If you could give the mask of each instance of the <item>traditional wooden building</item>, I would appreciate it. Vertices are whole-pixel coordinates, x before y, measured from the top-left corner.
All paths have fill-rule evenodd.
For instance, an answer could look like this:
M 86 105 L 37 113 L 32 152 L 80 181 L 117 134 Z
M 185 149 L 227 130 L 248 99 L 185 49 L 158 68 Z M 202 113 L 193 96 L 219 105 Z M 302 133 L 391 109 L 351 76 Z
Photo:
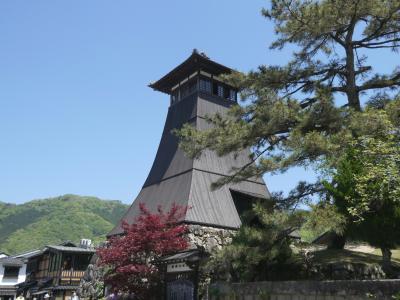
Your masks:
M 27 298 L 31 298 L 42 299 L 45 294 L 49 294 L 55 299 L 63 300 L 67 299 L 78 289 L 81 279 L 84 275 L 86 269 L 95 251 L 85 246 L 79 246 L 69 241 L 59 245 L 51 245 L 47 246 L 42 250 L 37 251 L 24 256 L 27 263 L 27 277 L 25 282 L 19 286 L 20 291 L 24 293 Z
M 199 130 L 207 129 L 210 125 L 205 118 L 216 113 L 225 114 L 230 107 L 237 104 L 237 90 L 222 79 L 221 75 L 231 73 L 232 69 L 211 60 L 205 55 L 195 50 L 189 58 L 160 79 L 149 86 L 155 90 L 169 95 L 170 104 L 167 117 L 158 150 L 152 167 L 142 188 L 132 205 L 119 223 L 108 235 L 112 236 L 124 233 L 121 227 L 122 220 L 132 224 L 140 212 L 139 203 L 145 203 L 148 209 L 155 211 L 159 205 L 167 209 L 174 203 L 190 207 L 182 221 L 190 225 L 189 237 L 194 250 L 169 257 L 163 261 L 169 280 L 166 291 L 169 299 L 192 299 L 196 297 L 195 266 L 194 261 L 201 258 L 200 253 L 210 251 L 215 247 L 219 248 L 230 241 L 230 233 L 241 226 L 241 212 L 250 208 L 253 201 L 260 199 L 268 199 L 270 194 L 262 178 L 252 178 L 236 184 L 227 184 L 217 189 L 212 189 L 211 185 L 219 179 L 231 175 L 238 168 L 242 167 L 250 162 L 250 149 L 245 150 L 238 154 L 232 154 L 221 157 L 211 151 L 204 151 L 201 156 L 195 159 L 189 158 L 178 146 L 179 142 L 173 131 L 187 122 Z

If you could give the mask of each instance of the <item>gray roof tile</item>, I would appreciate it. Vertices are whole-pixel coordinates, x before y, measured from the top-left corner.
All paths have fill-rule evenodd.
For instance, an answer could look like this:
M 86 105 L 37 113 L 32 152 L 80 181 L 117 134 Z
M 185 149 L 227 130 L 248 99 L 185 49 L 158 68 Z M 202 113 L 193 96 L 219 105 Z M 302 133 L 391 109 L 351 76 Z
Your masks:
M 0 258 L 0 264 L 4 265 L 5 266 L 12 266 L 19 267 L 23 266 L 24 262 L 20 259 L 12 257 L 3 257 L 5 258 Z

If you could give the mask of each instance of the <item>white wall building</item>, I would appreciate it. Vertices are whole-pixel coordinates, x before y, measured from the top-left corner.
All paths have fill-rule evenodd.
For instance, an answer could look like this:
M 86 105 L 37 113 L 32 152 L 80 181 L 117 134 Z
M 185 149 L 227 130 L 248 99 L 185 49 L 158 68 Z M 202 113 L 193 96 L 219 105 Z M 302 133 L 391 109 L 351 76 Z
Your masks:
M 0 258 L 0 300 L 14 300 L 17 295 L 17 290 L 16 285 L 26 281 L 26 269 L 27 265 L 22 258 L 15 257 L 4 256 Z

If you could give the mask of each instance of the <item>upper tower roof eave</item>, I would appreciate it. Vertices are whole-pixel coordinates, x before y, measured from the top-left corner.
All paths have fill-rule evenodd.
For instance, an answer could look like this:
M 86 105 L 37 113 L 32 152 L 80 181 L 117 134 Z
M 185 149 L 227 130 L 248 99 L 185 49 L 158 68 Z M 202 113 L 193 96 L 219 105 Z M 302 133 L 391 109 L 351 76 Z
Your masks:
M 189 58 L 175 68 L 160 79 L 155 82 L 149 84 L 149 86 L 155 90 L 168 94 L 170 94 L 171 89 L 178 84 L 181 80 L 197 71 L 202 70 L 209 73 L 217 76 L 223 74 L 228 74 L 234 71 L 230 68 L 209 59 L 204 53 L 199 53 L 195 48 Z

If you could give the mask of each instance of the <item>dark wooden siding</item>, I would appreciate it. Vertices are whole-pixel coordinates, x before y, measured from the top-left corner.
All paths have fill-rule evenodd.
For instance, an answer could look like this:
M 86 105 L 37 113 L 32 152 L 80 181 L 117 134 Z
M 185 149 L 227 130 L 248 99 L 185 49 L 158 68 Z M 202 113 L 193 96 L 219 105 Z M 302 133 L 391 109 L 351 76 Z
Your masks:
M 178 146 L 178 140 L 171 131 L 189 121 L 200 130 L 204 130 L 210 127 L 204 117 L 217 113 L 224 114 L 233 103 L 228 100 L 214 96 L 196 93 L 170 107 L 157 154 L 149 175 L 142 189 L 123 219 L 129 223 L 133 223 L 140 212 L 138 203 L 143 202 L 149 209 L 156 210 L 159 204 L 168 209 L 173 202 L 190 208 L 184 220 L 188 222 L 230 228 L 238 228 L 241 223 L 229 188 L 249 193 L 257 194 L 264 198 L 270 198 L 268 190 L 262 178 L 256 178 L 236 184 L 227 185 L 215 190 L 211 190 L 211 184 L 223 176 L 231 175 L 234 168 L 238 168 L 249 162 L 250 150 L 244 150 L 236 156 L 232 154 L 220 157 L 211 151 L 205 151 L 199 158 L 194 160 L 187 157 Z M 121 233 L 120 223 L 109 235 Z

